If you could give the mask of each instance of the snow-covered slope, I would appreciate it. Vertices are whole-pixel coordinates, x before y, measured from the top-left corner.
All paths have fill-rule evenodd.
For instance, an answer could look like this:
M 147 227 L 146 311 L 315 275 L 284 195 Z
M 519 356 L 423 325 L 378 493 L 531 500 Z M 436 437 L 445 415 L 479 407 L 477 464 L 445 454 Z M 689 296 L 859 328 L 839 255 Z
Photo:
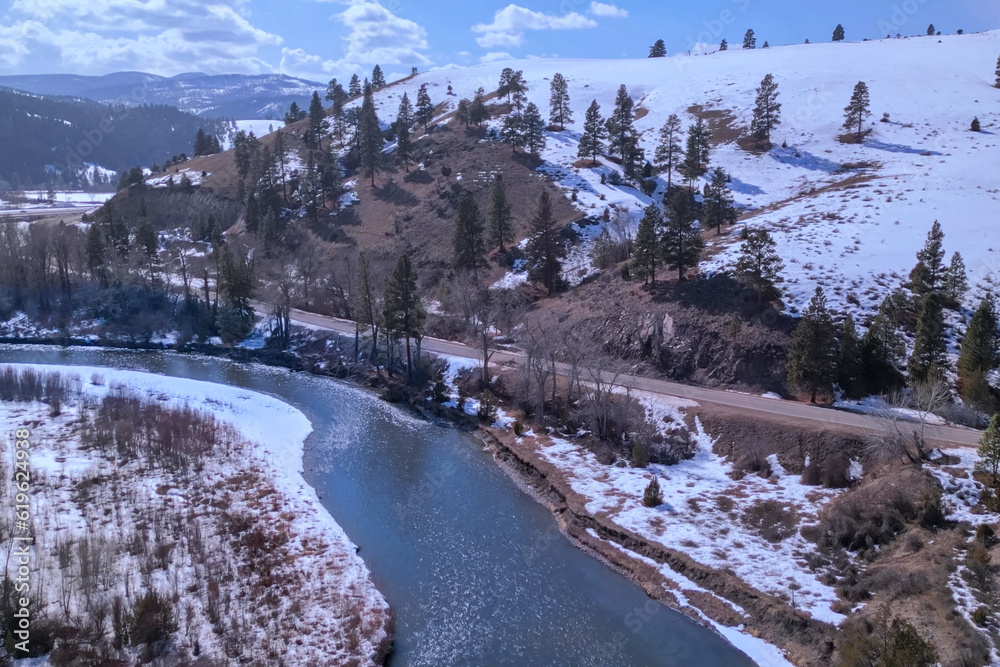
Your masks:
M 1000 30 L 980 34 L 883 40 L 859 43 L 812 44 L 659 59 L 625 60 L 542 59 L 504 62 L 425 73 L 377 93 L 380 118 L 391 121 L 404 90 L 413 101 L 420 85 L 425 83 L 435 104 L 446 101 L 450 110 L 481 86 L 491 93 L 504 66 L 522 70 L 529 86 L 528 98 L 547 112 L 551 76 L 558 71 L 568 78 L 575 122 L 565 132 L 549 133 L 543 169 L 578 194 L 580 205 L 598 214 L 609 204 L 626 204 L 634 213 L 653 200 L 632 189 L 600 184 L 600 174 L 616 167 L 606 161 L 599 169 L 573 168 L 585 109 L 596 98 L 605 116 L 612 110 L 618 85 L 625 84 L 634 100 L 648 113 L 636 121 L 648 157 L 655 151 L 658 129 L 670 113 L 677 113 L 686 124 L 693 121 L 692 104 L 732 112 L 737 127 L 748 128 L 757 85 L 770 72 L 779 84 L 784 121 L 772 137 L 778 148 L 763 156 L 752 155 L 739 148 L 732 137 L 713 152 L 712 164 L 730 171 L 738 204 L 757 212 L 746 223 L 772 228 L 787 266 L 787 301 L 792 308 L 801 308 L 818 282 L 826 285 L 832 304 L 848 310 L 869 310 L 908 273 L 933 221 L 940 220 L 946 234 L 945 249 L 963 253 L 973 286 L 1000 280 L 1000 234 L 994 229 L 1000 208 L 1000 90 L 992 87 L 1000 42 Z M 844 109 L 858 80 L 867 82 L 871 92 L 873 132 L 864 145 L 840 144 Z M 719 269 L 733 265 L 736 245 L 730 246 L 702 268 Z M 969 131 L 974 115 L 982 121 L 983 133 Z M 862 307 L 849 304 L 847 296 L 854 291 Z M 888 112 L 891 122 L 877 122 Z

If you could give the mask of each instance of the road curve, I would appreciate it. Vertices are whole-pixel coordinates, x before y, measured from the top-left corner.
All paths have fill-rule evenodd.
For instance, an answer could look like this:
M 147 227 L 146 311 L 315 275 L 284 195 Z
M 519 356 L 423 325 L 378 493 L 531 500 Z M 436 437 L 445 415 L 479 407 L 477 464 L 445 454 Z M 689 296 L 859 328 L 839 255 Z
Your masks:
M 833 428 L 879 432 L 885 429 L 885 422 L 873 416 L 790 401 L 722 390 L 694 386 L 640 376 L 618 375 L 616 380 L 639 390 L 752 413 L 772 418 L 779 418 Z M 929 424 L 924 427 L 924 439 L 938 446 L 978 447 L 982 432 L 971 429 Z M 292 309 L 291 318 L 294 322 L 353 336 L 355 330 L 355 322 Z M 457 342 L 425 337 L 422 342 L 422 350 L 429 352 L 479 360 L 483 357 L 478 349 Z M 524 355 L 497 350 L 490 358 L 493 363 L 505 362 L 524 363 Z M 562 367 L 563 374 L 569 367 Z M 913 424 L 908 427 L 912 429 L 917 426 Z

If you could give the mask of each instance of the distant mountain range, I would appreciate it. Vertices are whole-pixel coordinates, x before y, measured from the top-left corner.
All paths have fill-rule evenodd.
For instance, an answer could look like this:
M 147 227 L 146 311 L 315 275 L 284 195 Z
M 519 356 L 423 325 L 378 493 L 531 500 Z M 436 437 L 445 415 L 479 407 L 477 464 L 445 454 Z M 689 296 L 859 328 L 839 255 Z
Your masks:
M 108 105 L 80 98 L 47 96 L 0 87 L 0 182 L 0 191 L 47 187 L 110 187 L 114 185 L 106 177 L 136 166 L 150 167 L 184 153 L 191 155 L 196 134 L 199 129 L 222 139 L 227 137 L 232 127 L 228 121 L 199 117 L 164 104 L 146 104 L 139 106 Z
M 0 85 L 41 95 L 80 97 L 106 104 L 135 106 L 146 104 L 174 106 L 183 111 L 204 117 L 242 119 L 281 119 L 293 100 L 305 109 L 314 90 L 323 93 L 327 84 L 276 74 L 254 75 L 227 74 L 211 75 L 199 73 L 180 74 L 169 78 L 140 72 L 117 72 L 101 76 L 86 76 L 66 74 L 20 75 L 0 76 Z

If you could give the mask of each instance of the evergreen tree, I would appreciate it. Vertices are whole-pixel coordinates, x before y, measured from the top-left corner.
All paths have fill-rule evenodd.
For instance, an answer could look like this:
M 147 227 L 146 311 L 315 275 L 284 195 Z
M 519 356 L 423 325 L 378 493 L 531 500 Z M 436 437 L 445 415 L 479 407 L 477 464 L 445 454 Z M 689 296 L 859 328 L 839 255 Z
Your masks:
M 683 149 L 680 144 L 681 122 L 679 117 L 675 114 L 671 114 L 659 132 L 660 140 L 655 153 L 655 160 L 658 166 L 666 172 L 667 178 L 667 190 L 670 190 L 672 183 L 672 175 L 680 163 Z
M 601 114 L 600 106 L 594 99 L 586 112 L 582 135 L 578 147 L 578 157 L 591 159 L 594 166 L 598 164 L 597 157 L 604 152 L 605 148 L 604 140 L 606 136 L 605 124 Z
M 458 200 L 456 226 L 453 245 L 454 249 L 453 266 L 458 270 L 476 271 L 485 264 L 485 249 L 483 237 L 483 224 L 480 210 L 471 191 L 463 190 Z
M 206 133 L 203 129 L 199 128 L 196 134 L 193 151 L 195 157 L 215 154 L 221 152 L 221 146 L 218 138 L 210 134 Z
M 309 147 L 314 148 L 321 148 L 321 143 L 329 128 L 329 124 L 326 119 L 324 107 L 318 93 L 314 90 L 311 100 L 309 111 L 309 128 L 306 142 Z
M 862 340 L 862 354 L 864 370 L 864 384 L 867 391 L 878 394 L 889 388 L 903 359 L 905 351 L 905 342 L 899 331 L 899 314 L 898 297 L 891 295 L 883 300 L 876 315 L 872 320 Z
M 765 41 L 762 47 L 763 49 L 767 49 L 771 47 L 769 47 L 769 42 L 765 40 Z
M 814 404 L 820 392 L 832 393 L 832 386 L 837 376 L 837 352 L 835 326 L 826 304 L 826 299 L 822 289 L 818 287 L 793 334 L 788 349 L 787 371 L 789 385 L 797 390 L 807 392 L 810 396 L 810 402 Z
M 713 171 L 712 181 L 705 189 L 702 218 L 705 228 L 716 227 L 717 235 L 721 234 L 721 228 L 723 224 L 735 224 L 737 217 L 735 205 L 735 200 L 729 187 L 731 179 L 728 173 L 722 167 L 718 167 Z
M 635 134 L 631 134 L 626 139 L 622 147 L 622 162 L 624 173 L 629 177 L 635 179 L 639 179 L 646 163 L 645 152 L 639 142 L 639 137 Z
M 864 136 L 864 124 L 870 113 L 870 95 L 866 82 L 858 82 L 855 88 L 849 105 L 844 109 L 845 117 L 844 128 L 849 131 L 856 129 L 857 139 L 862 140 Z
M 930 36 L 934 36 L 937 32 L 935 27 L 934 24 L 930 24 L 927 30 L 927 35 Z
M 357 74 L 353 74 L 351 79 L 349 83 L 349 88 L 348 92 L 350 98 L 358 97 L 362 95 L 363 91 L 360 79 Z
M 743 240 L 740 249 L 740 255 L 736 265 L 736 274 L 739 279 L 753 288 L 757 294 L 759 303 L 779 296 L 780 292 L 776 285 L 784 280 L 779 275 L 784 266 L 776 250 L 776 242 L 766 230 L 744 228 L 741 236 Z
M 471 102 L 467 99 L 462 98 L 459 102 L 457 106 L 455 117 L 457 121 L 467 128 L 470 123 L 470 110 Z
M 753 29 L 749 29 L 745 34 L 743 44 L 743 49 L 756 49 L 756 39 L 755 34 Z
M 226 344 L 231 344 L 245 338 L 252 329 L 254 321 L 254 310 L 251 304 L 254 295 L 255 279 L 252 258 L 232 253 L 228 245 L 224 245 L 219 269 L 219 292 L 223 299 L 223 305 L 219 312 L 218 323 L 220 335 Z
M 531 233 L 526 248 L 529 277 L 545 286 L 550 293 L 554 293 L 558 285 L 559 275 L 562 269 L 561 261 L 565 254 L 565 249 L 551 209 L 551 199 L 548 191 L 544 190 L 539 198 L 537 211 L 531 222 Z
M 513 242 L 512 215 L 511 207 L 506 195 L 506 191 L 502 174 L 497 174 L 494 178 L 490 193 L 490 205 L 488 211 L 489 237 L 491 246 L 497 248 L 501 253 L 505 252 L 506 245 Z
M 863 356 L 861 342 L 852 316 L 849 314 L 845 317 L 839 337 L 838 384 L 848 397 L 858 398 L 864 395 L 863 378 Z
M 426 84 L 422 84 L 419 89 L 417 98 L 415 119 L 417 123 L 423 126 L 426 133 L 429 123 L 433 120 L 434 112 L 434 106 L 427 90 Z
M 511 68 L 505 68 L 501 74 L 497 92 L 498 96 L 502 97 L 506 96 L 509 103 L 519 110 L 523 102 L 527 87 L 522 70 L 514 70 Z
M 380 65 L 376 64 L 373 70 L 371 84 L 373 90 L 378 90 L 386 86 L 386 81 Z
M 995 73 L 995 82 L 994 86 L 997 88 L 1000 88 L 1000 55 L 998 58 Z
M 412 141 L 410 132 L 410 128 L 414 125 L 414 118 L 412 106 L 409 100 L 406 92 L 404 92 L 400 103 L 394 128 L 396 133 L 397 145 L 396 153 L 399 159 L 404 164 L 404 168 L 408 173 L 408 166 L 412 151 Z
M 90 272 L 93 279 L 98 280 L 102 287 L 107 287 L 108 284 L 107 277 L 105 251 L 106 246 L 99 224 L 91 224 L 88 230 L 85 248 L 85 258 L 87 267 Z
M 946 343 L 942 301 L 939 293 L 932 291 L 923 296 L 915 336 L 914 349 L 908 364 L 911 385 L 921 384 L 931 379 L 942 376 L 946 366 Z
M 952 256 L 944 281 L 944 293 L 950 306 L 958 308 L 965 297 L 969 287 L 966 269 L 964 261 L 960 253 L 955 252 Z
M 943 288 L 947 277 L 947 273 L 944 263 L 945 253 L 943 247 L 944 234 L 938 221 L 934 221 L 924 246 L 917 254 L 918 262 L 910 274 L 911 289 L 916 294 L 921 297 L 931 292 L 937 292 Z
M 426 318 L 426 311 L 421 302 L 417 284 L 417 274 L 412 265 L 409 255 L 404 253 L 398 262 L 393 272 L 386 283 L 384 295 L 384 327 L 405 339 L 406 345 L 408 382 L 413 382 L 413 360 L 411 352 L 411 340 L 422 338 L 422 331 Z
M 637 279 L 642 279 L 646 285 L 651 283 L 655 288 L 655 279 L 661 253 L 657 236 L 664 225 L 664 220 L 658 206 L 652 204 L 647 207 L 638 227 L 634 243 L 634 248 L 631 267 L 631 274 Z
M 301 109 L 293 100 L 284 119 L 286 124 L 291 124 L 302 120 L 308 117 L 308 112 Z
M 970 131 L 975 132 L 981 132 L 981 123 L 978 117 L 974 117 L 970 127 Z
M 757 90 L 757 94 L 751 127 L 752 134 L 756 139 L 766 141 L 768 150 L 771 146 L 771 131 L 781 124 L 781 103 L 777 101 L 779 96 L 778 87 L 771 73 L 765 76 Z
M 994 487 L 997 486 L 1000 469 L 1000 415 L 992 415 L 989 426 L 980 441 L 979 452 L 980 461 L 976 464 L 978 468 L 991 475 Z
M 720 43 L 719 51 L 727 51 L 729 47 L 728 43 L 726 39 L 722 39 Z
M 481 125 L 489 119 L 490 115 L 485 99 L 485 91 L 483 87 L 479 87 L 476 91 L 473 99 L 470 105 L 469 114 L 470 122 L 477 126 Z
M 337 79 L 333 78 L 329 82 L 325 97 L 327 101 L 331 102 L 333 109 L 342 108 L 343 106 L 349 98 L 348 93 L 344 90 L 343 85 L 339 83 Z
M 842 25 L 838 24 L 835 29 L 832 38 L 834 42 L 839 42 L 844 40 L 846 36 L 844 27 Z
M 663 500 L 662 491 L 658 481 L 658 478 L 654 475 L 644 490 L 643 499 L 643 505 L 646 507 L 656 507 L 663 504 Z
M 535 155 L 539 153 L 545 148 L 546 142 L 544 133 L 545 123 L 537 106 L 533 103 L 528 103 L 525 109 L 521 122 L 521 130 L 523 133 L 523 144 L 530 154 Z
M 351 308 L 356 327 L 355 332 L 355 358 L 358 354 L 360 332 L 363 327 L 370 327 L 372 334 L 372 347 L 370 359 L 373 363 L 377 358 L 380 321 L 377 314 L 380 309 L 377 294 L 378 290 L 375 281 L 369 251 L 361 250 L 358 255 L 358 262 L 354 285 L 351 296 Z
M 626 86 L 622 84 L 618 91 L 614 110 L 607 120 L 606 125 L 609 138 L 609 153 L 623 155 L 623 148 L 630 137 L 634 135 L 633 114 L 634 103 L 628 93 Z
M 961 343 L 958 370 L 960 378 L 965 382 L 978 373 L 984 376 L 1000 366 L 1000 329 L 998 329 L 998 316 L 993 295 L 987 294 L 980 303 L 973 315 Z
M 512 153 L 516 153 L 517 148 L 524 145 L 526 137 L 524 127 L 523 116 L 512 113 L 504 117 L 501 127 L 500 134 L 500 138 L 502 142 L 510 144 L 512 148 Z
M 668 216 L 665 222 L 661 242 L 662 257 L 667 268 L 677 270 L 679 280 L 683 281 L 688 270 L 697 266 L 704 243 L 698 229 L 694 226 L 695 216 L 694 199 L 690 192 L 679 190 L 671 194 L 668 201 Z
M 365 173 L 371 180 L 371 185 L 375 188 L 375 177 L 382 169 L 384 161 L 384 142 L 379 121 L 374 104 L 371 85 L 365 87 L 364 98 L 359 117 L 358 142 L 362 167 Z
M 142 217 L 137 226 L 136 231 L 135 244 L 147 260 L 151 260 L 155 258 L 158 250 L 159 244 L 158 236 L 148 218 Z
M 559 126 L 560 131 L 565 130 L 565 125 L 572 122 L 572 111 L 570 107 L 570 98 L 568 90 L 568 84 L 562 73 L 556 73 L 552 79 L 550 87 L 550 122 L 555 125 Z
M 649 53 L 649 58 L 659 58 L 666 57 L 667 51 L 664 40 L 659 38 L 650 48 Z
M 710 144 L 711 134 L 700 117 L 695 124 L 689 127 L 684 159 L 678 171 L 691 182 L 703 175 L 707 172 L 710 155 Z

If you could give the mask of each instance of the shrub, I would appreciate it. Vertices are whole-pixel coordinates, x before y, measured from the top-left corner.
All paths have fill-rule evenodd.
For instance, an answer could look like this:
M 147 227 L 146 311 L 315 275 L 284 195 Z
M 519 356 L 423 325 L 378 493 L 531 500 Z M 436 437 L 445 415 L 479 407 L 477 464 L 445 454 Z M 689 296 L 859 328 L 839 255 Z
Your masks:
M 753 504 L 744 512 L 743 519 L 744 524 L 757 532 L 762 538 L 771 543 L 777 543 L 796 533 L 797 516 L 793 508 L 772 500 L 766 500 Z
M 663 503 L 662 491 L 656 476 L 654 476 L 644 490 L 643 499 L 643 505 L 647 507 L 657 507 Z
M 523 424 L 517 420 L 512 423 L 512 429 L 516 437 L 521 437 L 524 431 Z
M 997 543 L 997 538 L 995 530 L 988 524 L 980 524 L 976 530 L 976 540 L 981 543 L 987 548 L 991 547 Z
M 873 665 L 917 667 L 930 667 L 938 662 L 935 647 L 922 637 L 914 626 L 903 618 L 892 617 L 888 604 L 882 604 L 873 619 L 855 624 L 851 630 L 845 633 L 840 643 L 841 665 L 847 666 L 862 665 Z
M 973 612 L 972 617 L 973 622 L 977 625 L 982 627 L 986 626 L 988 619 L 988 609 L 984 606 L 980 606 Z
M 974 117 L 974 118 L 971 124 L 971 132 L 981 132 L 981 124 L 978 117 Z
M 495 422 L 497 418 L 497 405 L 496 400 L 491 391 L 485 390 L 482 395 L 477 413 L 477 417 L 481 422 L 491 424 Z
M 643 440 L 638 439 L 631 449 L 631 460 L 633 468 L 647 468 L 650 461 L 649 451 Z
M 130 638 L 133 646 L 145 645 L 149 646 L 167 639 L 178 629 L 174 618 L 173 609 L 170 600 L 159 595 L 156 591 L 150 590 L 138 599 L 133 607 L 130 622 Z

